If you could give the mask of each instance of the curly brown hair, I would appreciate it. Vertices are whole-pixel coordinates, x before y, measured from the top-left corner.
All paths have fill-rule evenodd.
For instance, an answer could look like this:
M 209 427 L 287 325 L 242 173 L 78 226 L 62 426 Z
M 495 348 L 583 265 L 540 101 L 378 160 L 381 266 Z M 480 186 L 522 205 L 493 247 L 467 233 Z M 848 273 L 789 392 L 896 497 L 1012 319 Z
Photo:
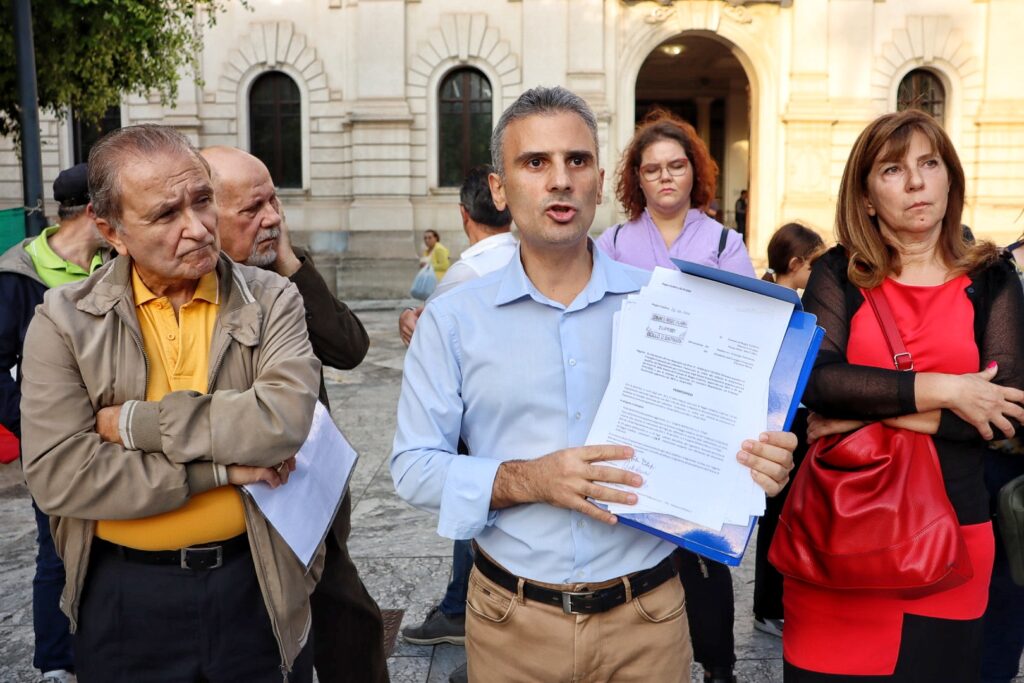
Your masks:
M 682 146 L 691 165 L 694 176 L 690 199 L 692 208 L 705 208 L 715 196 L 718 172 L 718 165 L 711 156 L 706 146 L 692 126 L 665 109 L 656 106 L 637 127 L 633 137 L 622 157 L 617 172 L 616 196 L 630 220 L 636 220 L 642 213 L 647 203 L 641 186 L 639 168 L 643 152 L 650 145 L 660 140 L 673 140 Z

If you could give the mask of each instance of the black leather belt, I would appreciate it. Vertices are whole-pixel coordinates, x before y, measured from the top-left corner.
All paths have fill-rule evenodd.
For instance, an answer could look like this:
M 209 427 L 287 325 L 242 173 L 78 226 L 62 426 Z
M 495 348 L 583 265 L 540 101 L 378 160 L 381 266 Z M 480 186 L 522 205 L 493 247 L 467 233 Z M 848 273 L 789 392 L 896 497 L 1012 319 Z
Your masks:
M 93 552 L 97 552 L 114 555 L 126 561 L 144 564 L 178 566 L 183 569 L 198 570 L 216 569 L 232 558 L 250 553 L 249 541 L 246 534 L 241 534 L 225 541 L 173 550 L 147 551 L 114 544 L 99 538 L 94 538 L 92 546 Z
M 594 614 L 607 611 L 627 602 L 626 589 L 623 583 L 592 591 L 578 592 L 563 592 L 524 581 L 523 588 L 523 596 L 529 600 L 561 607 L 566 614 Z M 628 576 L 632 599 L 652 590 L 678 574 L 678 568 L 674 552 L 652 568 Z M 490 580 L 512 593 L 517 593 L 519 578 L 497 565 L 478 550 L 475 554 L 474 564 L 479 571 Z

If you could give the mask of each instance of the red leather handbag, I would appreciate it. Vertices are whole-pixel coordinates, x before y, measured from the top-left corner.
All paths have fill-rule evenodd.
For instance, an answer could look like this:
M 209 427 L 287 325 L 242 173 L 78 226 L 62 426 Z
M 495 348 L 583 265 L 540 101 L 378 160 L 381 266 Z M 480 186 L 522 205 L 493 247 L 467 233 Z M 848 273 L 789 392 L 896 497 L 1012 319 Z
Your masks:
M 891 427 L 876 422 L 849 434 L 825 437 L 814 443 L 791 486 L 769 553 L 769 561 L 786 577 L 837 590 L 895 591 L 906 597 L 916 597 L 961 585 L 973 576 L 969 555 L 954 511 L 945 490 L 934 444 L 929 435 Z M 865 292 L 883 328 L 897 370 L 913 370 L 913 360 L 901 341 L 892 315 L 880 290 Z
M 794 481 L 782 511 L 768 559 L 785 576 L 833 589 L 898 591 L 910 598 L 954 587 L 969 580 L 974 574 L 955 514 L 946 494 L 932 437 L 874 422 L 848 435 L 828 436 L 814 443 Z

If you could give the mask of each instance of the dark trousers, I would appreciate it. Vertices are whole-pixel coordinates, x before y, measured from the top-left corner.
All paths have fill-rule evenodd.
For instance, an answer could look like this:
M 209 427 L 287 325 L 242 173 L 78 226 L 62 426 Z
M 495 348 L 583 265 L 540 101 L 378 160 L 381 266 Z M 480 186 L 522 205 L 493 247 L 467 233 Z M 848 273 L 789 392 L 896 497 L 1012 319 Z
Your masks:
M 990 586 L 988 606 L 983 618 L 982 683 L 1007 683 L 1017 675 L 1021 656 L 1024 646 L 1024 588 L 1014 583 L 1011 577 L 1005 548 L 997 528 L 995 551 L 995 558 Z M 999 489 L 1012 479 L 1024 473 L 1024 456 L 992 453 L 986 457 L 986 483 L 993 501 L 997 500 Z
M 439 606 L 441 612 L 450 617 L 464 615 L 466 611 L 466 603 L 468 592 L 468 583 L 469 575 L 473 565 L 473 557 L 472 542 L 465 540 L 454 541 L 453 548 L 452 575 L 445 594 Z
M 150 565 L 123 559 L 107 546 L 96 543 L 93 548 L 79 610 L 79 624 L 74 639 L 77 675 L 81 683 L 282 683 L 281 656 L 257 580 L 252 557 L 247 551 L 225 559 L 222 567 L 209 570 L 191 570 L 172 565 Z M 312 679 L 312 659 L 306 651 L 296 661 L 288 683 L 310 683 Z
M 680 549 L 680 577 L 686 594 L 686 607 L 694 658 L 705 670 L 733 667 L 736 661 L 733 630 L 735 611 L 732 578 L 729 566 L 706 559 L 688 550 Z
M 763 619 L 784 619 L 783 604 L 783 577 L 768 560 L 768 554 L 784 503 L 788 495 L 791 484 L 785 487 L 777 496 L 767 498 L 765 513 L 758 523 L 755 559 L 755 575 L 753 605 L 753 614 Z M 808 413 L 807 409 L 801 408 L 797 411 L 793 424 L 790 429 L 798 438 L 798 445 L 794 453 L 794 468 L 790 475 L 792 481 L 808 450 L 808 446 L 806 438 Z
M 33 499 L 32 503 L 37 527 L 37 548 L 35 574 L 33 580 L 33 623 L 35 642 L 33 666 L 43 672 L 62 669 L 74 672 L 74 660 L 72 654 L 72 640 L 68 620 L 60 608 L 60 599 L 65 583 L 64 565 L 56 552 L 50 531 L 48 515 L 39 510 Z
M 320 683 L 380 683 L 389 681 L 383 638 L 384 634 L 383 619 L 379 608 L 362 583 L 346 547 L 351 528 L 351 497 L 347 492 L 326 539 L 326 557 L 322 577 L 311 597 L 315 666 Z

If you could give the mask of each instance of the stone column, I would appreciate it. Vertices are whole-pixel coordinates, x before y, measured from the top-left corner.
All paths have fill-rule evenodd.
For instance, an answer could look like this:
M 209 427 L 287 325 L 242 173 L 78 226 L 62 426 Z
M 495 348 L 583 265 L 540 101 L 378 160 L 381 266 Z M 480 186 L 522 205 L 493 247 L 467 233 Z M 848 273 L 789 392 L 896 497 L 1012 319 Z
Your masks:
M 968 205 L 965 209 L 964 220 L 982 234 L 1004 245 L 1020 236 L 1021 199 L 1024 195 L 1024 171 L 1018 161 L 1024 157 L 1024 98 L 1020 97 L 1019 54 L 1019 28 L 1024 22 L 1024 4 L 1010 0 L 990 0 L 987 7 L 988 15 L 985 40 L 981 43 L 987 53 L 984 57 L 984 97 L 974 122 L 976 126 L 976 146 L 973 178 L 967 177 Z
M 727 218 L 729 226 L 735 226 L 735 218 L 734 207 L 741 191 L 747 188 L 749 180 L 749 148 L 750 132 L 749 99 L 746 79 L 731 81 L 725 105 L 725 147 L 724 172 L 720 179 L 723 215 Z
M 696 127 L 698 134 L 703 141 L 710 147 L 711 141 L 711 122 L 710 120 L 711 116 L 710 112 L 712 103 L 715 98 L 708 96 L 700 96 L 695 98 L 697 106 L 697 123 Z
M 356 14 L 354 58 L 356 95 L 351 114 L 352 163 L 351 168 L 353 200 L 349 214 L 350 236 L 348 247 L 350 257 L 384 257 L 407 252 L 412 256 L 409 246 L 410 236 L 415 228 L 411 200 L 411 132 L 412 116 L 405 95 L 406 65 L 406 6 L 404 0 L 360 0 Z
M 792 15 L 791 44 L 790 97 L 783 114 L 785 130 L 785 168 L 780 223 L 797 219 L 808 220 L 824 228 L 831 224 L 830 165 L 832 134 L 835 117 L 829 98 L 829 20 L 830 2 L 808 3 L 795 3 L 789 11 Z M 750 216 L 753 247 L 751 251 L 759 255 L 764 253 L 771 235 L 778 226 L 761 222 L 756 215 Z

